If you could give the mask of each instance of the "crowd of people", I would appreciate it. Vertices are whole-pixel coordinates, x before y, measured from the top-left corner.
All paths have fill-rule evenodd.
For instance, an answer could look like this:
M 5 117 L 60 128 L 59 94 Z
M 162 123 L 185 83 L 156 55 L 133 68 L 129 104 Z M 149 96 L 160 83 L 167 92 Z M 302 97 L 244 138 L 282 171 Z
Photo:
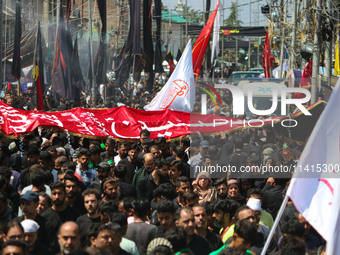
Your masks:
M 291 172 L 303 148 L 294 142 L 285 143 L 283 138 L 263 129 L 237 131 L 224 137 L 219 135 L 182 137 L 170 142 L 163 138 L 151 139 L 149 131 L 143 129 L 140 133 L 140 140 L 135 142 L 119 141 L 110 138 L 102 140 L 72 136 L 60 131 L 41 128 L 19 140 L 14 140 L 0 136 L 0 233 L 3 255 L 12 254 L 38 255 L 59 254 L 188 254 L 206 255 L 211 254 L 260 254 L 264 246 L 289 184 L 289 176 L 278 173 L 260 175 L 255 171 L 245 175 L 241 169 L 260 169 L 264 166 L 286 166 Z M 324 254 L 325 242 L 289 201 L 266 254 Z M 235 171 L 216 174 L 209 171 L 218 165 L 231 166 Z

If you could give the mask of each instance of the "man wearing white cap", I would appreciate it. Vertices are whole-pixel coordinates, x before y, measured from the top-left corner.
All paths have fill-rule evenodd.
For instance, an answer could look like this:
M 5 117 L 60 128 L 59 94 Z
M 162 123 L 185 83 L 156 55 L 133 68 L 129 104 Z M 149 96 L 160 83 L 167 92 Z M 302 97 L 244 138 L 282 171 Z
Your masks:
M 253 212 L 257 217 L 256 216 L 256 221 L 258 224 L 258 232 L 261 232 L 264 236 L 266 239 L 268 236 L 270 231 L 269 227 L 265 226 L 260 223 L 261 209 L 261 199 L 249 198 L 247 205 Z
M 255 206 L 258 208 L 260 208 L 257 213 L 260 218 L 260 224 L 261 224 L 270 228 L 271 229 L 273 225 L 274 221 L 273 218 L 270 213 L 266 212 L 263 208 L 262 210 L 262 200 L 261 202 L 262 196 L 262 191 L 258 188 L 250 188 L 247 192 L 247 200 L 250 204 L 251 205 L 246 204 L 252 209 L 255 210 L 257 210 L 252 208 Z M 249 200 L 251 200 L 253 201 L 249 202 Z M 256 200 L 252 200 L 253 199 L 257 199 Z
M 52 253 L 44 245 L 37 241 L 39 227 L 38 223 L 30 219 L 27 219 L 23 221 L 22 220 L 21 224 L 24 230 L 24 239 L 27 244 L 29 247 L 29 254 L 32 255 L 47 255 Z

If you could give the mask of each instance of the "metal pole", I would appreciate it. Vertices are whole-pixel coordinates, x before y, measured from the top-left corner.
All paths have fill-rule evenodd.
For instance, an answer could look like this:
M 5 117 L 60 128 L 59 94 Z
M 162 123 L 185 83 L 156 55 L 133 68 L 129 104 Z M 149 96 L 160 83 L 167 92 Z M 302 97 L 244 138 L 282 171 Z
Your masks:
M 260 67 L 260 63 L 259 65 L 260 59 L 260 52 L 261 38 L 259 38 L 259 44 L 257 48 L 257 67 Z
M 58 37 L 58 33 L 60 18 L 60 12 L 61 4 L 61 0 L 58 0 L 57 3 L 57 7 L 56 22 L 57 27 L 56 32 L 56 40 Z M 57 43 L 56 46 L 57 48 Z
M 297 20 L 296 16 L 297 12 L 297 0 L 293 0 L 293 6 L 292 21 L 293 25 L 292 36 L 291 48 L 290 52 L 289 65 L 289 69 L 293 70 L 295 65 L 295 58 L 294 54 L 295 52 L 296 36 L 296 26 Z
M 332 66 L 332 43 L 333 37 L 331 36 L 330 40 L 325 43 L 326 48 L 325 57 L 325 63 L 327 82 L 327 86 L 330 87 L 331 87 Z M 332 4 L 330 0 L 327 0 L 326 3 L 327 10 L 331 17 L 333 16 Z
M 250 71 L 251 67 L 251 41 L 249 40 L 248 55 L 248 68 Z
M 281 40 L 280 63 L 280 73 L 279 78 L 282 78 L 283 76 L 283 58 L 284 54 L 285 36 L 285 25 L 284 25 L 283 25 L 281 33 Z M 288 3 L 287 3 L 283 0 L 281 2 L 283 5 L 283 22 L 284 24 L 286 23 L 287 13 L 287 7 Z
M 222 31 L 222 55 L 221 53 L 222 58 L 221 71 L 222 77 L 222 81 L 224 77 L 224 61 L 223 63 L 224 59 L 224 34 Z M 224 0 L 221 2 L 223 3 L 222 10 L 222 25 L 224 25 Z
M 188 42 L 188 20 L 187 22 L 188 15 L 188 11 L 187 0 L 186 0 L 185 5 L 185 28 L 186 42 L 185 44 L 189 43 Z
M 92 84 L 90 84 L 90 86 L 92 89 L 92 95 L 93 97 L 96 95 L 95 90 L 95 85 L 94 87 L 95 82 L 93 80 L 94 75 L 93 64 L 93 59 L 92 54 L 93 50 L 92 39 L 92 19 L 91 4 L 91 0 L 88 0 L 89 16 L 89 26 L 90 44 L 90 51 L 89 53 L 92 71 Z M 95 98 L 93 98 L 93 99 L 92 103 L 94 104 Z
M 2 37 L 3 19 L 2 21 L 3 11 L 3 0 L 0 0 L 0 38 L 2 43 L 4 41 Z M 0 85 L 4 84 L 3 83 L 3 74 L 2 59 L 0 61 Z M 2 47 L 0 47 L 0 56 L 3 56 Z
M 314 33 L 314 41 L 313 60 L 312 77 L 311 98 L 311 104 L 315 103 L 317 100 L 317 88 L 318 84 L 319 66 L 320 58 L 319 37 L 320 21 L 321 17 L 320 13 L 321 5 L 321 0 L 317 0 L 316 13 L 316 25 Z
M 265 255 L 267 251 L 270 244 L 271 240 L 274 235 L 276 229 L 278 225 L 285 208 L 288 201 L 289 197 L 286 195 L 284 199 L 278 212 L 272 227 L 268 237 L 264 246 L 262 250 L 261 255 Z
M 236 50 L 235 54 L 236 60 L 235 58 L 236 64 L 236 69 L 238 65 L 238 39 L 236 36 Z

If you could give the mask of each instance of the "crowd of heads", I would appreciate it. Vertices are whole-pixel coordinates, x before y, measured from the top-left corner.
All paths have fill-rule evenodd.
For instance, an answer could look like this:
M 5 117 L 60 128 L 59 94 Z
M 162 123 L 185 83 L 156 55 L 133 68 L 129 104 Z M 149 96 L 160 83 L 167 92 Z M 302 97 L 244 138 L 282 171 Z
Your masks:
M 42 128 L 25 136 L 20 141 L 0 136 L 0 241 L 3 245 L 1 254 L 50 254 L 58 252 L 62 255 L 81 250 L 90 254 L 260 254 L 285 195 L 292 174 L 281 176 L 277 174 L 259 175 L 253 173 L 246 175 L 239 170 L 254 167 L 259 169 L 263 166 L 286 166 L 293 167 L 303 148 L 297 144 L 260 129 L 239 131 L 225 136 L 195 137 L 183 137 L 179 140 L 169 141 L 161 137 L 152 139 L 148 130 L 141 130 L 139 141 L 120 141 L 110 138 L 99 140 L 70 136 L 58 131 Z M 322 252 L 325 242 L 295 208 L 290 201 L 267 251 L 277 254 L 312 254 L 318 250 Z M 234 167 L 238 171 L 221 173 L 217 176 L 211 170 L 218 165 Z

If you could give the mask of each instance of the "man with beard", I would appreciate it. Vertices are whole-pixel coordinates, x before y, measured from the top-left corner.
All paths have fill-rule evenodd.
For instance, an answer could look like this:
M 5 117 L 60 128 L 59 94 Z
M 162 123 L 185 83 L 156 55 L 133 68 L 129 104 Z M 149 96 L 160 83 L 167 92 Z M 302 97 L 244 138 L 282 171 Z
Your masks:
M 37 210 L 39 199 L 38 192 L 29 191 L 20 196 L 20 207 L 23 215 L 14 219 L 18 222 L 21 222 L 28 219 L 33 220 L 40 226 L 39 229 L 39 233 L 38 237 L 40 242 L 45 243 L 47 242 L 46 237 L 45 220 L 46 219 L 39 214 L 38 214 Z
M 155 167 L 151 174 L 147 175 L 143 178 L 137 183 L 137 198 L 140 199 L 146 199 L 150 202 L 152 200 L 153 196 L 153 192 L 156 187 L 161 184 L 164 183 L 168 182 L 168 173 L 169 167 L 168 163 L 164 160 L 160 158 L 156 160 L 154 165 Z
M 187 242 L 188 246 L 192 252 L 196 255 L 205 255 L 210 253 L 211 249 L 207 240 L 201 236 L 196 234 L 195 235 L 194 229 L 195 231 L 195 223 L 194 214 L 192 209 L 188 207 L 181 207 L 176 213 L 176 226 L 181 227 L 182 227 L 186 230 L 187 236 Z
M 94 169 L 90 168 L 89 169 L 90 154 L 88 150 L 86 149 L 81 149 L 79 152 L 78 163 L 79 163 L 76 168 L 76 172 L 81 178 L 84 184 L 88 187 L 90 186 L 91 182 L 95 180 L 97 176 L 97 172 Z
M 133 180 L 134 175 L 138 170 L 139 169 L 143 167 L 143 165 L 142 161 L 139 160 L 138 157 L 140 150 L 139 146 L 136 144 L 132 144 L 130 149 L 128 153 L 129 157 L 126 158 L 121 160 L 119 163 L 120 164 L 124 164 L 127 168 L 126 182 L 131 184 Z
M 217 193 L 217 196 L 218 200 L 223 200 L 227 198 L 228 192 L 227 183 L 225 178 L 221 178 L 214 181 L 214 183 L 215 189 Z
M 118 145 L 118 151 L 117 149 L 118 155 L 114 157 L 115 166 L 116 164 L 117 166 L 119 162 L 124 159 L 127 158 L 129 150 L 130 150 L 130 144 L 126 142 L 119 142 Z
M 74 221 L 80 216 L 79 211 L 75 209 L 67 206 L 65 199 L 66 195 L 65 188 L 65 184 L 61 182 L 58 182 L 50 184 L 51 192 L 52 207 L 45 211 L 42 215 L 46 220 L 45 226 L 48 243 L 47 243 L 53 253 L 57 253 L 59 250 L 58 240 L 56 234 L 58 231 L 60 226 L 65 222 L 70 221 Z
M 69 221 L 70 222 L 65 222 L 60 228 L 58 236 L 58 240 L 60 248 L 60 255 L 65 255 L 78 250 L 80 249 L 80 238 L 78 225 L 76 223 Z
M 69 207 L 74 208 L 78 210 L 80 214 L 82 214 L 86 213 L 85 207 L 84 206 L 84 202 L 82 196 L 80 192 L 79 181 L 75 176 L 70 174 L 66 174 L 64 178 L 65 187 L 66 195 L 66 201 Z
M 182 177 L 177 178 L 176 183 L 176 191 L 178 195 L 177 198 L 174 199 L 174 204 L 178 206 L 176 207 L 183 207 L 185 203 L 183 196 L 184 193 L 189 191 L 192 190 L 190 182 L 188 178 L 184 176 L 180 176 Z
M 40 155 L 40 153 L 39 148 L 35 147 L 30 147 L 28 151 L 27 152 L 27 168 L 22 170 L 21 173 L 21 187 L 22 189 L 27 186 L 30 185 L 30 173 L 29 169 L 32 165 L 37 164 L 39 163 Z
M 47 247 L 40 242 L 38 240 L 38 231 L 40 228 L 37 222 L 34 221 L 30 219 L 27 219 L 21 222 L 21 226 L 23 227 L 24 233 L 24 239 L 27 244 L 29 248 L 29 254 L 32 255 L 47 255 L 51 254 Z
M 98 210 L 98 209 L 100 202 L 100 193 L 95 189 L 93 189 L 89 188 L 82 193 L 84 201 L 84 205 L 86 209 L 87 213 L 77 218 L 76 223 L 78 224 L 81 235 L 82 247 L 86 247 L 86 246 L 90 245 L 87 234 L 89 230 L 95 226 L 99 226 L 101 223 L 100 216 Z
M 122 233 L 121 228 L 118 224 L 114 224 L 110 223 L 108 224 L 102 225 L 98 228 L 95 228 L 91 237 L 91 247 L 94 247 L 99 249 L 101 253 L 106 254 L 119 255 L 123 255 L 130 254 L 120 248 L 120 243 L 122 239 Z
M 195 234 L 199 235 L 204 238 L 208 240 L 211 250 L 215 250 L 220 248 L 223 244 L 220 237 L 216 234 L 207 229 L 207 215 L 205 209 L 200 205 L 196 205 L 192 207 L 194 215 L 195 223 L 195 231 L 194 229 Z
M 105 149 L 106 151 L 101 153 L 100 156 L 100 158 L 103 162 L 104 158 L 113 158 L 118 154 L 115 151 L 115 140 L 111 138 L 107 138 L 105 142 Z
M 101 192 L 102 194 L 102 186 L 106 179 L 109 177 L 110 173 L 110 165 L 106 162 L 101 162 L 100 164 L 99 162 L 97 173 L 97 178 L 91 183 L 90 188 L 94 188 L 98 190 L 100 194 Z
M 103 185 L 103 189 L 102 202 L 115 201 L 119 201 L 119 198 L 120 190 L 118 182 L 114 179 L 112 178 L 110 178 L 106 180 Z
M 227 199 L 228 200 L 221 200 L 216 203 L 214 207 L 214 212 L 213 216 L 215 217 L 215 222 L 217 226 L 219 226 L 220 230 L 219 234 L 221 235 L 222 241 L 223 242 L 225 242 L 233 231 L 234 223 L 234 216 L 239 206 L 239 205 L 236 201 Z
M 169 171 L 169 177 L 171 182 L 175 187 L 176 183 L 176 180 L 181 176 L 182 176 L 184 170 L 184 166 L 182 162 L 178 160 L 172 160 L 171 162 L 170 160 Z
M 154 163 L 155 161 L 153 156 L 151 153 L 148 153 L 144 154 L 144 166 L 137 171 L 134 176 L 132 184 L 136 187 L 137 187 L 138 182 L 145 176 L 151 173 L 154 169 Z

